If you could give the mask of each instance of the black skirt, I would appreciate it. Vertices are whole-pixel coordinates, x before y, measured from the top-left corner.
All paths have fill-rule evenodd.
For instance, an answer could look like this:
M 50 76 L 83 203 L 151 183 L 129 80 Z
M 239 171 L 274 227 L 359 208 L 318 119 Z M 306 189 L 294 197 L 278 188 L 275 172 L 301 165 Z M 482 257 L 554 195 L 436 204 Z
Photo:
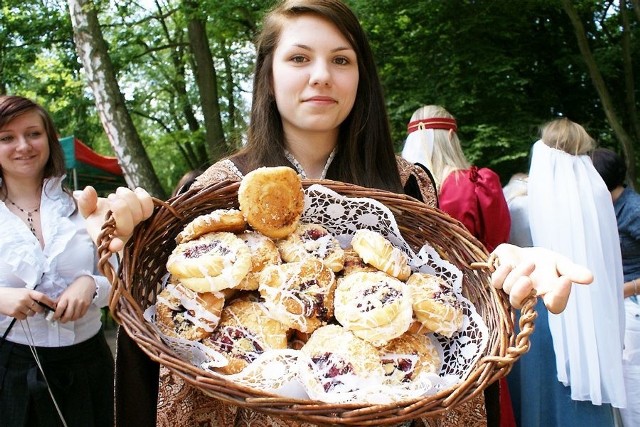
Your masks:
M 70 346 L 60 347 L 34 347 L 45 375 L 39 369 L 29 346 L 4 341 L 0 349 L 0 419 L 3 426 L 12 427 L 34 426 L 41 427 L 56 427 L 63 426 L 56 404 L 68 427 L 112 427 L 114 423 L 114 365 L 113 356 L 101 329 L 95 336 L 84 342 Z

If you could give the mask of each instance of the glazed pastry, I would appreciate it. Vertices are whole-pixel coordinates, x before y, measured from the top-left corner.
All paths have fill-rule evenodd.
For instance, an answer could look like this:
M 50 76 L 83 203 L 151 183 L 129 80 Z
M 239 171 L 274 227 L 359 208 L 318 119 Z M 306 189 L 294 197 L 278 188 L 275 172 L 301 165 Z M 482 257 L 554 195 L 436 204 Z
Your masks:
M 344 263 L 344 252 L 336 238 L 328 232 L 325 228 L 318 224 L 300 224 L 294 232 L 285 239 L 277 241 L 277 246 L 280 252 L 282 259 L 286 262 L 292 262 L 301 261 L 307 258 L 312 257 L 318 258 L 334 272 L 338 272 L 343 269 Z
M 415 334 L 408 332 L 392 340 L 379 350 L 385 375 L 388 382 L 396 384 L 410 381 L 416 378 L 420 373 L 438 373 L 441 366 L 441 360 L 437 350 L 430 338 L 425 335 Z
M 379 270 L 372 266 L 365 263 L 355 250 L 353 248 L 349 248 L 344 251 L 344 266 L 341 272 L 342 275 L 345 276 L 351 273 L 360 271 L 361 272 L 374 272 Z
M 417 321 L 418 321 L 429 331 L 435 332 L 445 336 L 450 337 L 462 327 L 463 319 L 463 312 L 461 306 L 454 293 L 452 286 L 439 277 L 424 273 L 414 273 L 407 281 L 407 286 L 411 289 L 413 311 Z
M 296 230 L 304 207 L 304 193 L 300 178 L 292 168 L 284 167 L 261 167 L 245 175 L 240 184 L 238 191 L 239 206 L 246 220 L 253 229 L 273 239 L 285 238 Z
M 227 232 L 238 233 L 244 231 L 247 225 L 242 212 L 236 209 L 219 209 L 210 213 L 203 215 L 197 217 L 185 226 L 183 230 L 176 236 L 176 242 L 181 243 L 189 241 L 211 232 Z
M 156 321 L 161 331 L 167 335 L 194 341 L 198 341 L 209 336 L 218 325 L 225 300 L 224 295 L 220 293 L 197 293 L 179 284 L 169 283 L 158 295 L 156 303 Z
M 326 325 L 315 331 L 300 350 L 311 359 L 312 380 L 314 385 L 322 387 L 325 392 L 347 392 L 357 389 L 363 379 L 372 378 L 382 378 L 384 374 L 376 348 L 367 342 L 357 337 L 349 331 L 338 325 Z
M 273 265 L 278 265 L 282 263 L 278 249 L 273 240 L 255 231 L 247 231 L 238 235 L 238 238 L 245 242 L 251 252 L 252 262 L 252 266 L 249 272 L 237 287 L 237 289 L 246 290 L 257 290 L 259 286 L 260 273 L 268 266 Z
M 211 348 L 225 356 L 229 362 L 227 366 L 214 368 L 218 372 L 225 374 L 234 374 L 240 372 L 260 355 L 265 352 L 270 350 L 287 348 L 287 328 L 279 322 L 268 317 L 261 303 L 244 299 L 236 299 L 223 308 L 220 323 L 211 336 L 203 340 L 203 344 Z
M 363 260 L 363 261 L 388 274 L 400 280 L 405 280 L 411 275 L 411 270 L 408 264 L 407 256 L 381 234 L 370 230 L 363 229 L 356 231 L 351 242 L 352 247 Z
M 335 280 L 334 273 L 318 259 L 309 258 L 303 261 L 267 267 L 261 274 L 259 291 L 270 316 L 288 326 L 302 332 L 311 332 L 327 322 L 333 315 L 333 302 L 335 286 Z
M 411 295 L 405 283 L 382 272 L 354 272 L 338 280 L 334 302 L 334 314 L 339 323 L 346 329 L 351 331 L 357 336 L 369 342 L 378 347 L 385 345 L 388 341 L 401 335 L 407 331 L 412 321 Z
M 216 233 L 208 233 L 194 240 L 179 244 L 170 255 L 167 262 L 167 269 L 173 277 L 180 281 L 183 285 L 197 292 L 209 292 L 236 287 L 248 273 L 252 265 L 250 250 L 245 243 L 234 234 L 226 232 L 218 232 Z

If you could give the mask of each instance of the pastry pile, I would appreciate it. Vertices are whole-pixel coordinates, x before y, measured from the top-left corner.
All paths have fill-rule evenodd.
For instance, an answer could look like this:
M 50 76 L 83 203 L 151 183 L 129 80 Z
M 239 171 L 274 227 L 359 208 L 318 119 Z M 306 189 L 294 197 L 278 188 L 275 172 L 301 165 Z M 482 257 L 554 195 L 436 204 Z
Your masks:
M 327 392 L 357 387 L 352 378 L 383 378 L 385 382 L 401 384 L 412 381 L 420 373 L 439 373 L 441 365 L 440 355 L 428 335 L 433 332 L 450 337 L 462 327 L 463 313 L 451 286 L 436 276 L 411 272 L 406 255 L 379 233 L 364 229 L 356 231 L 349 248 L 343 249 L 336 238 L 322 225 L 302 223 L 300 219 L 304 208 L 304 191 L 299 177 L 293 169 L 286 167 L 258 168 L 244 177 L 238 191 L 239 209 L 220 209 L 198 217 L 184 227 L 176 238 L 177 246 L 167 260 L 170 282 L 158 296 L 156 304 L 156 322 L 161 331 L 167 335 L 200 342 L 227 357 L 228 365 L 213 369 L 224 374 L 239 373 L 265 351 L 292 348 L 306 355 L 319 386 Z

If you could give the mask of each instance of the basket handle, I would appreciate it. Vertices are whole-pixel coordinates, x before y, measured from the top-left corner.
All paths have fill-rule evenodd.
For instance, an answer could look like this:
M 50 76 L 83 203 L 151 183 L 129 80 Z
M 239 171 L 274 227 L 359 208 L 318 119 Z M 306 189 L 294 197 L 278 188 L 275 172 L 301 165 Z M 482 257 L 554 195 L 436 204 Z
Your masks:
M 519 331 L 515 339 L 515 345 L 507 348 L 505 356 L 486 356 L 481 360 L 486 363 L 495 363 L 499 366 L 507 366 L 509 369 L 503 374 L 506 375 L 509 371 L 514 359 L 521 356 L 529 350 L 530 345 L 529 336 L 534 332 L 534 324 L 537 314 L 535 308 L 537 301 L 537 293 L 533 289 L 530 294 L 524 299 L 520 312 L 519 325 Z M 499 259 L 495 254 L 491 254 L 486 262 L 475 262 L 470 265 L 472 269 L 488 269 L 492 274 L 500 264 Z M 499 370 L 491 379 L 497 379 L 503 375 Z
M 98 263 L 98 268 L 101 274 L 105 276 L 111 284 L 109 299 L 109 310 L 116 322 L 121 323 L 116 308 L 121 296 L 126 298 L 136 310 L 138 315 L 143 316 L 139 309 L 137 302 L 126 287 L 118 272 L 116 272 L 114 267 L 110 261 L 113 253 L 108 249 L 115 236 L 116 222 L 110 209 L 105 216 L 105 220 L 97 239 L 97 250 L 99 258 Z M 168 203 L 152 196 L 155 207 L 161 206 L 166 208 L 176 217 L 181 219 L 182 215 Z

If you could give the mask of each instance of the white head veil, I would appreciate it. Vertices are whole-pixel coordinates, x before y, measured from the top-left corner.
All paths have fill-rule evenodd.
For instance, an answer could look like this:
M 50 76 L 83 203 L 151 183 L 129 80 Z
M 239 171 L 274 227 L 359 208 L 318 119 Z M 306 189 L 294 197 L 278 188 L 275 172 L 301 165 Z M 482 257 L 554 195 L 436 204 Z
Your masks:
M 429 128 L 427 129 L 420 129 L 410 133 L 407 137 L 401 156 L 412 163 L 419 163 L 431 170 L 431 162 L 434 146 L 434 129 Z
M 610 403 L 615 407 L 626 407 L 626 401 L 622 370 L 622 352 L 624 331 L 623 278 L 620 247 L 615 214 L 610 194 L 587 155 L 572 155 L 545 145 L 543 141 L 534 143 L 529 180 L 529 202 L 531 229 L 533 244 L 559 252 L 577 263 L 588 267 L 594 273 L 594 282 L 589 286 L 573 285 L 566 310 L 558 315 L 549 314 L 549 324 L 553 339 L 558 380 L 571 387 L 571 399 L 581 401 L 588 400 L 595 404 Z

